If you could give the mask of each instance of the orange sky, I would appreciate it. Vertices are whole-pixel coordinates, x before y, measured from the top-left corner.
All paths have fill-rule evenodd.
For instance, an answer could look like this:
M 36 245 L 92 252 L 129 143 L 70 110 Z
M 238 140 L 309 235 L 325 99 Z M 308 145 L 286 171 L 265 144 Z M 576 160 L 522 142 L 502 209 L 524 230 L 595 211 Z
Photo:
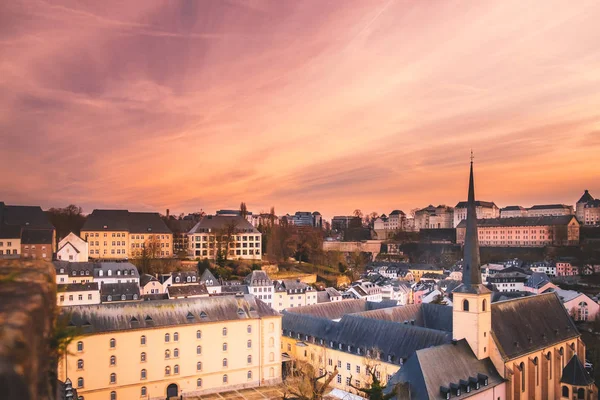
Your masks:
M 87 212 L 99 207 L 180 212 L 237 207 L 243 200 L 254 213 L 275 206 L 278 213 L 319 210 L 326 216 L 351 213 L 355 208 L 381 213 L 442 203 L 453 205 L 467 195 L 469 149 L 475 150 L 477 197 L 500 205 L 575 202 L 586 188 L 600 198 L 600 3 L 596 1 L 477 1 L 337 0 L 81 2 L 0 1 L 0 199 L 11 204 L 39 204 L 45 207 L 78 203 Z

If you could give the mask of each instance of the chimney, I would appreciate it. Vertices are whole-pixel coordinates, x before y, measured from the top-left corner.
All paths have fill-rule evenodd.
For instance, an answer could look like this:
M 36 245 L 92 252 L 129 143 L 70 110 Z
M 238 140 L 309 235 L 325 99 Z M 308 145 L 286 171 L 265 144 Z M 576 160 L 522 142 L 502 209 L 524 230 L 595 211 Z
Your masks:
M 170 210 L 168 209 L 166 209 L 166 216 L 168 219 L 170 212 Z

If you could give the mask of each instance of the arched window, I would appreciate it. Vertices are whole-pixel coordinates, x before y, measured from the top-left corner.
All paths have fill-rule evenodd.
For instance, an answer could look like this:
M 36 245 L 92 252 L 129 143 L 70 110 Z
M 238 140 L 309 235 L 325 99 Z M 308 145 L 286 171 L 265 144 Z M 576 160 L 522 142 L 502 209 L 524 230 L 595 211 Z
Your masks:
M 274 376 L 274 369 L 272 366 L 269 371 L 269 377 L 273 378 Z
M 469 303 L 467 299 L 466 298 L 463 302 L 463 311 L 469 311 Z
M 253 326 L 249 325 L 247 327 L 247 333 L 252 333 L 252 327 Z
M 141 372 L 140 378 L 141 380 L 145 380 L 147 377 L 147 373 L 146 369 L 142 369 Z
M 549 352 L 547 353 L 548 365 L 548 375 L 549 379 L 552 379 L 552 359 L 551 352 Z
M 165 351 L 165 357 L 163 358 L 168 359 L 170 358 L 170 350 L 168 349 L 166 350 Z
M 178 332 L 175 332 L 173 336 L 173 340 L 176 342 L 178 342 L 179 338 L 179 336 Z
M 521 387 L 521 391 L 524 392 L 525 390 L 525 365 L 522 361 L 520 364 L 520 371 Z
M 202 387 L 202 380 L 203 379 L 199 378 L 197 380 L 197 386 L 198 388 Z
M 116 365 L 116 356 L 112 355 L 110 358 L 110 365 L 112 366 Z
M 272 361 L 270 362 L 274 361 L 274 354 L 272 351 L 269 355 L 269 361 Z
M 566 386 L 562 386 L 562 397 L 564 397 L 568 398 L 569 396 L 569 388 Z
M 222 334 L 223 336 L 227 336 L 227 329 L 225 326 L 222 330 Z
M 202 353 L 202 348 L 201 346 L 197 346 L 197 355 L 201 355 Z
M 270 337 L 272 338 L 269 338 L 269 347 L 274 347 L 274 338 Z
M 110 348 L 115 348 L 116 346 L 116 339 L 112 338 L 110 340 Z
M 188 284 L 189 283 L 191 282 L 191 278 L 189 275 L 186 280 L 187 280 Z
M 77 344 L 77 350 L 78 352 L 82 352 L 84 348 L 83 342 L 81 341 L 80 340 Z
M 202 338 L 202 334 L 200 330 L 199 329 L 196 333 L 196 337 L 197 339 L 201 339 Z
M 121 299 L 122 301 L 126 300 L 126 296 L 124 293 L 122 296 L 121 294 Z
M 110 302 L 112 301 L 112 296 L 110 295 L 107 296 L 107 301 Z
M 79 388 L 83 388 L 84 386 L 84 378 L 80 377 L 79 377 L 77 381 L 77 387 Z
M 174 354 L 173 354 L 175 358 L 178 358 L 179 356 L 179 349 L 177 348 L 174 349 Z
M 250 364 L 252 363 L 252 355 L 248 355 L 247 358 L 247 363 Z
M 175 280 L 176 283 L 180 283 L 180 278 L 178 277 L 176 277 Z
M 248 380 L 252 379 L 252 371 L 248 371 L 247 374 L 247 379 L 250 379 Z
M 140 355 L 140 362 L 146 362 L 146 353 L 144 352 L 143 351 Z
M 167 375 L 167 376 L 171 374 L 171 369 L 168 365 L 166 368 L 165 366 L 165 375 Z
M 223 375 L 223 383 L 226 384 L 228 383 L 228 377 L 225 373 L 225 375 Z
M 147 389 L 145 386 L 141 388 L 141 396 L 147 396 Z
M 110 394 L 110 400 L 117 400 L 117 395 L 115 391 L 112 391 Z
M 534 366 L 534 370 L 536 386 L 539 386 L 539 368 L 538 357 L 535 357 L 533 361 Z
M 227 351 L 228 347 L 227 343 L 225 343 L 227 342 L 223 343 L 222 348 L 223 351 Z
M 585 389 L 583 388 L 579 388 L 577 391 L 577 399 L 585 399 Z
M 110 382 L 111 384 L 115 384 L 116 382 L 116 375 L 115 373 L 111 373 L 110 376 Z
M 140 344 L 142 345 L 146 345 L 146 336 L 141 336 L 140 340 Z
M 485 298 L 482 302 L 482 311 L 485 312 L 486 310 L 487 302 Z
M 171 334 L 167 333 L 165 335 L 165 342 L 170 342 L 170 335 Z
M 589 313 L 588 306 L 587 302 L 583 301 L 579 303 L 578 308 L 578 319 L 581 321 L 587 321 L 588 319 Z
M 174 368 L 174 374 L 179 374 L 179 365 L 175 365 Z
M 222 365 L 223 367 L 227 367 L 228 365 L 227 357 L 226 359 L 225 357 L 222 361 Z
M 253 341 L 249 340 L 247 342 L 247 348 L 251 348 L 252 346 L 252 342 Z
M 202 362 L 197 362 L 197 371 L 201 371 L 202 369 Z
M 84 361 L 81 359 L 80 358 L 77 362 L 77 369 L 79 369 L 80 370 L 84 368 Z

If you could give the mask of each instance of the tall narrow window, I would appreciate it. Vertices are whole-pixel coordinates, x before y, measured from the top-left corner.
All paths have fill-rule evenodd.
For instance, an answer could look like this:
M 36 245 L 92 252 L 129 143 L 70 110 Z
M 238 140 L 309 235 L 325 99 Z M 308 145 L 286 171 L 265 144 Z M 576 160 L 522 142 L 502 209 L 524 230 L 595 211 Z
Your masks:
M 179 336 L 178 332 L 175 332 L 173 336 L 173 340 L 176 342 L 178 342 L 179 338 Z
M 253 356 L 249 355 L 247 357 L 247 363 L 250 364 L 252 363 L 252 357 Z
M 146 362 L 146 353 L 144 352 L 143 351 L 140 355 L 140 362 Z
M 228 377 L 227 375 L 223 375 L 223 383 L 226 384 L 228 383 Z
M 84 386 L 84 378 L 80 377 L 79 377 L 77 381 L 77 387 L 79 388 L 83 388 Z
M 77 344 L 77 350 L 78 352 L 82 352 L 84 348 L 83 342 L 81 341 L 80 340 Z
M 112 338 L 110 340 L 110 348 L 115 348 L 116 346 L 116 339 Z
M 163 358 L 168 359 L 170 358 L 170 350 L 166 349 L 168 350 L 165 350 L 165 357 Z
M 165 342 L 170 342 L 170 335 L 171 334 L 167 333 L 165 335 Z
M 202 348 L 201 346 L 197 346 L 197 355 L 201 355 L 202 353 Z
M 482 311 L 485 312 L 486 310 L 487 303 L 485 299 L 482 302 Z
M 225 357 L 222 361 L 222 365 L 223 367 L 227 367 L 228 365 L 227 357 L 226 359 Z
M 179 349 L 177 348 L 175 348 L 173 354 L 175 358 L 178 358 L 179 356 Z
M 535 378 L 536 386 L 539 386 L 539 370 L 538 361 L 538 357 L 535 357 L 533 361 L 534 367 Z
M 520 371 L 521 387 L 521 391 L 524 392 L 525 390 L 525 365 L 522 361 L 520 364 Z
M 80 370 L 84 368 L 84 361 L 81 359 L 80 358 L 77 362 L 77 369 L 81 369 Z
M 197 362 L 197 371 L 201 371 L 202 369 L 202 362 Z
M 225 326 L 222 330 L 222 334 L 223 336 L 227 336 L 227 329 Z
M 175 365 L 174 368 L 174 374 L 179 374 L 179 365 Z
M 140 378 L 141 380 L 145 380 L 147 377 L 147 373 L 146 369 L 142 369 L 141 372 Z
M 140 340 L 140 344 L 142 345 L 146 345 L 146 336 L 141 336 Z
M 199 329 L 196 333 L 196 337 L 197 339 L 201 339 L 202 338 L 202 334 L 200 330 Z
M 110 357 L 110 365 L 112 366 L 116 365 L 116 355 L 115 357 L 114 355 Z
M 117 395 L 115 391 L 112 391 L 110 394 L 110 400 L 117 400 Z
M 110 382 L 111 384 L 115 384 L 116 382 L 116 375 L 115 373 L 111 373 L 110 376 Z
M 469 301 L 465 299 L 463 302 L 463 311 L 469 311 Z
M 252 371 L 248 371 L 247 374 L 247 379 L 250 379 L 248 380 L 252 379 Z
M 202 387 L 202 380 L 203 379 L 199 378 L 197 380 L 197 386 L 198 388 Z

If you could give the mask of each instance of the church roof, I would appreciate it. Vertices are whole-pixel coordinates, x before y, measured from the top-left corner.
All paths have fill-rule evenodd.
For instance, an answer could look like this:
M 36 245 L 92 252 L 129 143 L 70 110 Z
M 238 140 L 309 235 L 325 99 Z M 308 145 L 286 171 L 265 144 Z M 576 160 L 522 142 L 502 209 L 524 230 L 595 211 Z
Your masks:
M 564 383 L 575 386 L 587 386 L 593 384 L 594 380 L 588 373 L 585 369 L 577 355 L 574 355 L 566 366 L 563 370 L 562 374 L 561 383 Z
M 551 346 L 556 343 L 577 337 L 580 335 L 558 296 L 554 293 L 549 293 L 493 303 L 491 307 L 492 319 L 492 331 L 501 353 L 505 359 L 512 359 L 527 353 Z

